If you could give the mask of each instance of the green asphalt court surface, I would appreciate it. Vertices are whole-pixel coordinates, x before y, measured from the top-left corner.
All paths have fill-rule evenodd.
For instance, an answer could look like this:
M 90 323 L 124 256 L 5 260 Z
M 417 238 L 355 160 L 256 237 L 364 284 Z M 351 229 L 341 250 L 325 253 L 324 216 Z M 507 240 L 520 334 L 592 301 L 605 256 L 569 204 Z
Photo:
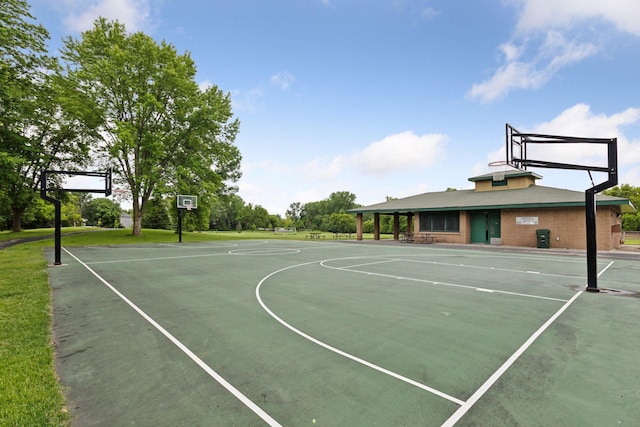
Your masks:
M 62 248 L 62 265 L 49 267 L 53 299 L 53 331 L 57 368 L 74 425 L 219 426 L 361 426 L 633 426 L 640 420 L 640 280 L 640 258 L 598 258 L 599 286 L 609 292 L 586 293 L 586 259 L 583 255 L 451 248 L 438 245 L 362 244 L 351 242 L 241 241 L 128 246 Z

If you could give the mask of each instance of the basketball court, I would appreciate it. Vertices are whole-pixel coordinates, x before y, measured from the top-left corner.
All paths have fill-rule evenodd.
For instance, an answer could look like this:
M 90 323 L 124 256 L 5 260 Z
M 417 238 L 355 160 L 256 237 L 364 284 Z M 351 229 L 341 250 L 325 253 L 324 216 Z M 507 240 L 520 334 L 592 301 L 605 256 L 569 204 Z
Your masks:
M 631 425 L 640 418 L 640 367 L 637 362 L 640 346 L 639 260 L 600 256 L 596 263 L 600 293 L 586 292 L 585 254 L 560 254 L 537 250 L 516 252 L 444 246 L 345 242 L 240 241 L 106 247 L 63 247 L 63 264 L 49 269 L 53 293 L 54 335 L 57 369 L 66 392 L 74 425 L 276 425 L 295 426 L 381 425 L 466 426 L 475 425 Z

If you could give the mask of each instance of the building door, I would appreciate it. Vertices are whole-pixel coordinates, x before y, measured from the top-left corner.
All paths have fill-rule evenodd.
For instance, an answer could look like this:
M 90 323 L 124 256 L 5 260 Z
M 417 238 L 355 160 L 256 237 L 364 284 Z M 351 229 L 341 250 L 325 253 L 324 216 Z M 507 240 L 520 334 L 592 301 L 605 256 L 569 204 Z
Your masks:
M 471 213 L 471 243 L 477 243 L 488 244 L 491 242 L 491 238 L 500 238 L 501 234 L 500 227 L 500 211 L 488 211 L 484 212 Z

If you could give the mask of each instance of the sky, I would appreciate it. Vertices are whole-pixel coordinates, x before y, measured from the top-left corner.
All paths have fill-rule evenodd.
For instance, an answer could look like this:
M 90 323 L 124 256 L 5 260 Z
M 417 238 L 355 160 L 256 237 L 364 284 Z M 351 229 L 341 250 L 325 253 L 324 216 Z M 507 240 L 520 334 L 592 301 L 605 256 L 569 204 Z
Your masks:
M 242 156 L 238 194 L 246 202 L 283 216 L 291 204 L 326 200 L 332 192 L 347 191 L 356 195 L 356 203 L 367 205 L 426 192 L 474 188 L 468 178 L 496 170 L 487 163 L 505 159 L 505 126 L 507 122 L 522 132 L 618 139 L 619 183 L 640 187 L 640 2 L 632 0 L 220 0 L 29 0 L 32 15 L 51 33 L 50 52 L 55 53 L 65 37 L 79 38 L 99 16 L 122 22 L 130 32 L 140 31 L 174 45 L 180 53 L 189 51 L 198 69 L 196 80 L 201 87 L 214 85 L 231 96 L 234 115 L 241 123 L 236 143 Z M 606 165 L 606 149 L 580 145 L 568 147 L 546 146 L 539 155 L 543 160 Z M 593 186 L 588 172 L 544 169 L 529 169 L 543 177 L 537 184 L 582 191 Z M 607 179 L 597 173 L 593 175 L 595 185 Z

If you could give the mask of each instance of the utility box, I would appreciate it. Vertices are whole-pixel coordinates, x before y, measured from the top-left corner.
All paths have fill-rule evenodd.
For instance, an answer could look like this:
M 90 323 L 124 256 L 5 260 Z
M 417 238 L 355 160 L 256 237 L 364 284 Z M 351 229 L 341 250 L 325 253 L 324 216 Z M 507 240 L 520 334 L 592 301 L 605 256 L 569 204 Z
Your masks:
M 537 239 L 537 247 L 540 248 L 550 248 L 550 230 L 548 229 L 538 229 L 537 231 L 536 229 Z

